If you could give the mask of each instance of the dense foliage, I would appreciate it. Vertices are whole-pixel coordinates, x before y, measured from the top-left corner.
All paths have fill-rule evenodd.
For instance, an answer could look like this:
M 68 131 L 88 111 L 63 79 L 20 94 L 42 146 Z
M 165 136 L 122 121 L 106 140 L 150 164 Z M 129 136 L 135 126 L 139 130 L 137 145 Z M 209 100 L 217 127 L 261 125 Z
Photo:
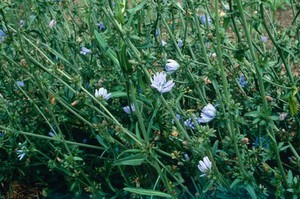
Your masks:
M 300 57 L 300 6 L 297 0 L 284 1 L 256 0 L 216 0 L 212 1 L 198 0 L 41 0 L 11 1 L 7 0 L 0 2 L 0 152 L 0 194 L 7 196 L 12 192 L 11 183 L 28 184 L 38 184 L 42 196 L 56 197 L 60 194 L 73 198 L 279 198 L 296 198 L 300 193 L 300 160 L 299 79 L 298 72 Z M 289 13 L 283 22 L 277 17 L 284 13 Z

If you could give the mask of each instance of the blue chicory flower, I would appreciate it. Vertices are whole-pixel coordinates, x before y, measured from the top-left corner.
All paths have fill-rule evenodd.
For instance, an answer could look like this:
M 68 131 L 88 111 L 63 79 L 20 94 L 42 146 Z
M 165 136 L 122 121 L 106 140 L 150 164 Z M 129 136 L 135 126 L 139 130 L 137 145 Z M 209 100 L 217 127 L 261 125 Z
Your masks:
M 201 24 L 205 25 L 209 25 L 213 22 L 212 21 L 211 17 L 204 14 L 199 17 L 200 19 Z
M 24 85 L 26 84 L 22 81 L 18 81 L 16 82 L 17 86 L 22 87 L 26 86 Z
M 155 31 L 155 35 L 156 37 L 159 36 L 159 30 L 157 28 Z
M 80 54 L 86 55 L 91 53 L 92 51 L 89 49 L 85 47 L 82 47 L 80 51 Z
M 158 92 L 163 93 L 169 92 L 174 87 L 175 83 L 171 80 L 167 81 L 166 78 L 166 74 L 163 72 L 157 72 L 151 80 L 151 87 L 156 88 Z
M 134 112 L 136 111 L 134 104 L 131 104 L 130 107 L 128 106 L 123 107 L 124 112 L 128 114 L 131 114 L 131 111 Z
M 238 82 L 241 87 L 243 87 L 247 86 L 248 82 L 246 80 L 244 75 L 242 73 L 239 77 Z
M 176 40 L 178 41 L 178 44 L 177 44 L 179 48 L 182 48 L 183 46 L 183 41 L 180 39 Z
M 209 103 L 210 104 L 208 104 L 203 108 L 201 114 L 201 118 L 197 121 L 200 123 L 207 123 L 214 119 L 216 116 L 216 109 L 213 105 Z
M 95 97 L 99 98 L 98 97 L 105 99 L 106 100 L 107 100 L 111 97 L 111 93 L 108 93 L 108 92 L 105 88 L 101 87 L 101 88 L 97 90 L 96 88 L 95 93 Z
M 194 122 L 192 118 L 188 118 L 190 119 L 187 119 L 184 123 L 185 126 L 190 128 L 195 129 L 196 128 L 196 124 Z M 199 122 L 200 118 L 195 115 L 193 115 L 195 121 L 199 124 L 201 124 Z
M 22 146 L 21 149 L 17 150 L 16 152 L 18 156 L 19 160 L 22 160 L 26 154 L 26 150 L 27 150 L 26 146 Z M 19 143 L 19 146 L 21 146 L 21 143 Z
M 21 27 L 25 26 L 26 22 L 25 21 L 21 19 L 19 22 L 19 24 Z
M 50 130 L 49 135 L 50 137 L 54 137 L 56 135 L 51 131 Z
M 190 158 L 188 154 L 184 154 L 184 158 L 186 161 L 190 161 Z
M 261 41 L 265 43 L 267 42 L 268 38 L 264 36 L 261 36 Z
M 208 157 L 207 156 L 202 159 L 204 160 L 200 160 L 199 163 L 198 167 L 199 169 L 203 174 L 199 176 L 202 177 L 207 176 L 208 174 L 211 170 L 212 164 Z
M 176 119 L 177 117 L 178 121 L 181 121 L 182 120 L 181 115 L 180 115 L 176 113 Z M 173 117 L 171 122 L 172 122 L 173 125 L 174 123 L 174 119 Z
M 0 43 L 3 42 L 3 41 L 6 36 L 5 32 L 4 31 L 0 29 Z
M 104 31 L 106 28 L 105 24 L 103 24 L 105 23 L 101 21 L 98 25 L 100 30 L 100 31 Z
M 172 74 L 174 72 L 180 67 L 179 63 L 174 60 L 170 59 L 168 59 L 165 68 L 168 74 Z

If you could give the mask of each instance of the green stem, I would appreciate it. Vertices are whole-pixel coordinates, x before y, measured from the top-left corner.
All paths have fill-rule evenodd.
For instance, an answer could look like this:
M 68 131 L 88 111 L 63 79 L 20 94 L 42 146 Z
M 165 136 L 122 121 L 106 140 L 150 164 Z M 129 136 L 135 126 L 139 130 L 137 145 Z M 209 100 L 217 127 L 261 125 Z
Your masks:
M 135 108 L 135 112 L 138 119 L 138 121 L 146 143 L 150 142 L 149 141 L 149 137 L 147 133 L 143 117 L 142 116 L 139 108 L 135 94 L 136 92 L 134 88 L 132 80 L 129 80 L 130 93 L 130 97 L 133 103 Z M 130 104 L 129 106 L 131 106 Z
M 1 129 L 8 131 L 14 132 L 14 131 L 20 134 L 28 136 L 35 137 L 48 140 L 59 142 L 64 142 L 71 145 L 79 146 L 89 148 L 101 150 L 106 150 L 102 147 L 97 146 L 81 143 L 65 140 L 61 140 L 60 138 L 52 137 L 47 136 L 38 134 L 31 133 L 17 130 L 15 130 L 2 126 L 0 126 Z

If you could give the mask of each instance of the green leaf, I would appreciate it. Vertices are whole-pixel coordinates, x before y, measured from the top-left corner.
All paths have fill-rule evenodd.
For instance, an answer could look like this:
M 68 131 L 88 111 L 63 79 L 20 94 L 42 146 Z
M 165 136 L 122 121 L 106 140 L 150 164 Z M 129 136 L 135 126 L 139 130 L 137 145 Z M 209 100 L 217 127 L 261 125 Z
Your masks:
M 230 186 L 230 189 L 234 188 L 235 186 L 241 182 L 242 181 L 238 178 L 234 180 Z
M 293 88 L 293 90 L 290 96 L 289 97 L 288 101 L 290 110 L 292 116 L 296 115 L 298 112 L 297 100 L 296 100 L 295 96 L 298 92 L 298 90 L 296 86 L 291 87 Z
M 142 10 L 147 1 L 148 0 L 145 0 L 139 4 L 135 7 L 127 10 L 130 14 L 135 14 L 137 11 Z
M 248 184 L 247 184 L 245 188 L 248 192 L 252 199 L 257 199 L 256 193 L 255 192 L 252 186 Z
M 120 159 L 116 160 L 113 164 L 114 166 L 121 165 L 136 166 L 140 165 L 145 161 L 146 157 L 146 155 L 144 154 L 137 154 L 135 155 L 131 155 L 127 157 Z
M 147 189 L 137 188 L 133 188 L 128 187 L 124 188 L 124 190 L 130 192 L 135 193 L 140 195 L 155 196 L 166 198 L 171 198 L 173 197 L 169 194 L 168 194 L 161 192 Z
M 102 145 L 107 151 L 108 147 L 104 142 L 103 138 L 101 136 L 97 135 L 96 138 L 101 145 Z

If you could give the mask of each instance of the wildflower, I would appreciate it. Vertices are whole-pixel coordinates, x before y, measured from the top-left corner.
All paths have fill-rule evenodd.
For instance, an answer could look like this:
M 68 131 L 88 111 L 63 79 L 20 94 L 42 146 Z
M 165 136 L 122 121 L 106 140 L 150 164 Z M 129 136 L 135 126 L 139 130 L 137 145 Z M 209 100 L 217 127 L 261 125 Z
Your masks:
M 80 54 L 87 55 L 85 54 L 90 54 L 91 52 L 91 50 L 85 47 L 82 47 L 80 51 Z
M 194 119 L 190 118 L 188 119 L 184 122 L 184 124 L 185 126 L 190 128 L 195 129 L 196 125 L 193 120 Z M 195 115 L 193 115 L 195 121 L 199 124 L 200 123 L 200 119 L 202 118 L 200 118 Z
M 174 60 L 170 59 L 168 59 L 165 68 L 168 74 L 172 74 L 174 72 L 180 67 L 179 63 Z
M 106 28 L 104 22 L 101 21 L 98 25 L 100 30 L 100 31 L 104 31 Z
M 241 87 L 243 87 L 247 86 L 248 83 L 245 79 L 245 77 L 242 73 L 239 77 L 238 82 Z
M 22 87 L 26 86 L 25 85 L 23 81 L 18 81 L 16 82 L 17 86 Z
M 131 114 L 131 110 L 133 112 L 135 112 L 135 108 L 134 104 L 131 104 L 130 107 L 128 106 L 123 107 L 124 112 L 128 114 Z M 131 108 L 131 109 L 130 110 L 130 108 Z
M 178 121 L 181 121 L 181 115 L 177 114 L 176 115 L 176 119 L 177 117 Z M 174 124 L 174 118 L 172 118 L 172 124 Z
M 50 131 L 49 134 L 50 137 L 54 137 L 56 135 L 54 133 Z
M 212 164 L 208 157 L 207 156 L 202 159 L 204 160 L 200 160 L 199 163 L 198 167 L 199 169 L 203 174 L 199 176 L 202 177 L 206 175 L 210 172 Z
M 24 20 L 20 20 L 19 23 L 21 27 L 25 26 L 25 22 L 26 23 Z
M 4 137 L 5 133 L 4 132 L 0 132 L 0 137 Z
M 183 41 L 180 39 L 176 40 L 178 41 L 178 47 L 181 48 L 183 47 Z
M 282 113 L 280 113 L 279 116 L 279 121 L 282 121 L 287 117 L 288 113 L 284 112 Z
M 188 160 L 189 162 L 190 158 L 188 154 L 184 154 L 184 158 L 187 162 Z
M 218 57 L 216 56 L 218 55 L 214 52 L 215 53 L 211 53 L 211 57 L 214 58 Z
M 83 138 L 82 143 L 87 143 L 88 139 L 87 138 Z
M 162 39 L 161 43 L 163 47 L 167 45 L 167 42 L 163 40 Z
M 57 23 L 56 20 L 55 21 L 54 19 L 50 21 L 49 26 L 50 28 L 54 28 L 52 27 L 56 26 Z
M 96 98 L 100 97 L 106 100 L 108 100 L 110 98 L 111 94 L 112 93 L 108 93 L 106 89 L 102 87 L 101 88 L 97 90 L 96 88 L 95 93 L 95 97 L 98 97 Z
M 21 149 L 17 150 L 16 152 L 18 156 L 19 160 L 22 160 L 26 154 L 25 150 L 26 152 L 26 147 L 24 146 L 22 146 Z M 19 147 L 21 144 L 22 143 L 19 143 Z
M 209 102 L 209 104 L 205 106 L 202 110 L 201 114 L 201 118 L 197 121 L 200 123 L 207 123 L 214 119 L 216 115 L 216 111 L 215 107 L 211 104 Z
M 210 16 L 204 15 L 202 15 L 199 17 L 200 19 L 201 24 L 206 25 L 210 25 L 212 22 L 212 18 L 211 20 Z
M 0 43 L 3 41 L 6 36 L 5 32 L 4 31 L 0 29 Z
M 171 90 L 175 84 L 172 80 L 167 81 L 166 78 L 166 74 L 162 72 L 157 72 L 151 80 L 151 87 L 156 88 L 158 92 L 163 93 L 165 93 L 171 91 Z
M 261 36 L 261 41 L 265 43 L 267 42 L 268 38 L 264 36 Z
M 159 36 L 159 30 L 157 28 L 155 31 L 155 35 L 156 37 Z

